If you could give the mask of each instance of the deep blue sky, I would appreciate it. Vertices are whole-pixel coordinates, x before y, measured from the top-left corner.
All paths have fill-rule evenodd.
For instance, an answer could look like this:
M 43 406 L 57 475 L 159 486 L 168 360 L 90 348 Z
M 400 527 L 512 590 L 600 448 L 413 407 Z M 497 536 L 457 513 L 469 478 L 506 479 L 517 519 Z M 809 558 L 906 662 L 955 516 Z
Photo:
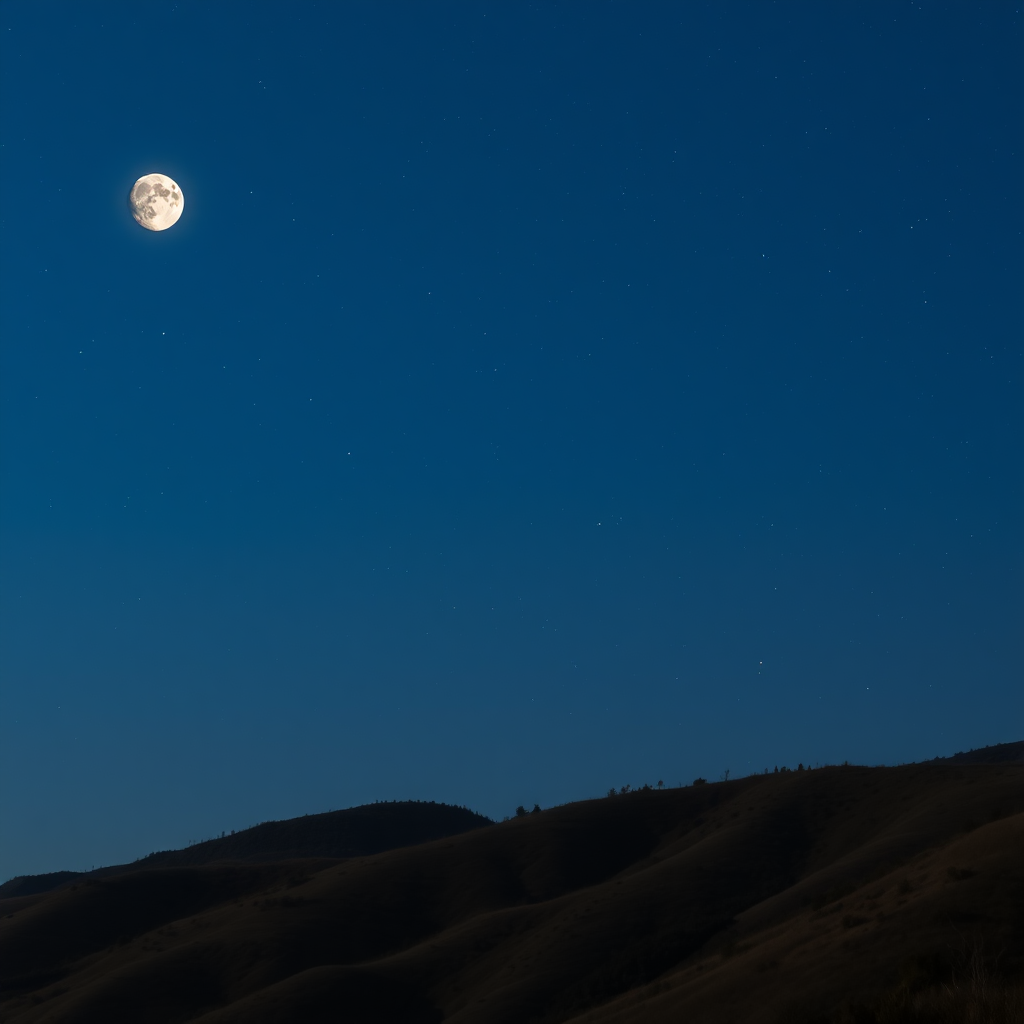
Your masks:
M 117 862 L 262 820 L 398 797 L 462 802 L 491 816 L 603 793 L 609 787 L 823 761 L 901 762 L 1022 737 L 1023 501 L 1022 17 L 1017 3 L 482 4 L 6 3 L 0 6 L 2 281 L 2 695 L 0 699 L 0 876 Z M 125 206 L 134 179 L 153 170 L 174 176 L 187 198 L 183 219 L 162 235 L 139 229 Z

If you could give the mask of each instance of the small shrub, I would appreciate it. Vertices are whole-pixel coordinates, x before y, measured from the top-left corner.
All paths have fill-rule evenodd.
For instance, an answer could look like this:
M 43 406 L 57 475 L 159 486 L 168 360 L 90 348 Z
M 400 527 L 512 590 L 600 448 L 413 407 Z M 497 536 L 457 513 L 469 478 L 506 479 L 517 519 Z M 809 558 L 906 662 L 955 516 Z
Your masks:
M 695 786 L 706 785 L 707 780 L 701 777 L 693 779 L 693 785 Z
M 527 811 L 523 805 L 519 805 L 516 809 L 516 817 L 523 817 L 527 815 Z

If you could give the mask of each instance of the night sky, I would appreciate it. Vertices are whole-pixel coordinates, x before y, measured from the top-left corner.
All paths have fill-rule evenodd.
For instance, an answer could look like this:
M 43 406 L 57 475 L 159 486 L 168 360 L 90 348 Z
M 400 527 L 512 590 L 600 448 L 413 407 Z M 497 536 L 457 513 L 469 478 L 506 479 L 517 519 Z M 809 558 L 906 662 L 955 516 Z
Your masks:
M 254 3 L 89 4 L 7 0 L 0 8 L 0 377 L 2 693 L 0 697 L 0 876 L 120 862 L 257 822 L 385 799 L 429 799 L 467 805 L 490 816 L 604 794 L 609 787 L 747 774 L 780 764 L 913 761 L 1024 736 L 1024 529 L 1022 19 L 1019 3 Z M 182 220 L 162 234 L 141 230 L 126 208 L 132 182 L 152 170 L 174 177 L 186 197 Z

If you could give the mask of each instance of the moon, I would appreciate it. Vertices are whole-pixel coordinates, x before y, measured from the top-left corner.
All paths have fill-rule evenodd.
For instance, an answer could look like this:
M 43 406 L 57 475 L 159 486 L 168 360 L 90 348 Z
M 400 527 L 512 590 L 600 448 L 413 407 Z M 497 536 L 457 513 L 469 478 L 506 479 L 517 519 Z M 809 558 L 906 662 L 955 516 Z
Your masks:
M 136 221 L 144 228 L 154 231 L 162 231 L 174 225 L 180 217 L 184 206 L 184 196 L 176 182 L 168 176 L 158 173 L 150 173 L 141 177 L 136 181 L 129 194 L 129 206 Z

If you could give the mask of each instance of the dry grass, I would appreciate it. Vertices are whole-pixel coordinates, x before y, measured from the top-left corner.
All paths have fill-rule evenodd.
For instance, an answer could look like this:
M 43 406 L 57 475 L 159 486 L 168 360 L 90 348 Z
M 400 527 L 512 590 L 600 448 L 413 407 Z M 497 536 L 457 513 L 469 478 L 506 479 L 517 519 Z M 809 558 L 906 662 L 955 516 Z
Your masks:
M 611 1021 L 824 1024 L 843 1022 L 1019 1020 L 1020 990 L 1008 984 L 1024 963 L 1020 908 L 1024 901 L 1024 766 L 922 765 L 890 769 L 843 768 L 752 778 L 664 792 L 641 792 L 575 804 L 425 845 L 342 861 L 176 868 L 125 875 L 0 906 L 1 1011 L 5 1022 L 253 1023 L 294 1021 L 499 1022 Z M 1000 950 L 1000 957 L 960 954 L 959 950 Z
M 1007 982 L 998 972 L 998 959 L 986 956 L 981 943 L 971 943 L 954 955 L 955 966 L 949 979 L 939 984 L 923 985 L 910 979 L 891 992 L 885 994 L 868 1016 L 852 1017 L 849 1024 L 860 1024 L 861 1019 L 876 1024 L 1024 1024 L 1024 986 Z

